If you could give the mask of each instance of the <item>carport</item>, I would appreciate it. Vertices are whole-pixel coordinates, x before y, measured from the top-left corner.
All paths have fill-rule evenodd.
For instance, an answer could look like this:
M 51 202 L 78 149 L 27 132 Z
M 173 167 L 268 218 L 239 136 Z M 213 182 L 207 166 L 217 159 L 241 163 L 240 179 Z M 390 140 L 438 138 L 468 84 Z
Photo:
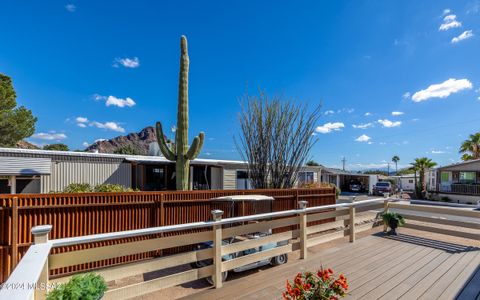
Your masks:
M 373 190 L 373 186 L 377 183 L 378 179 L 378 175 L 362 174 L 339 169 L 331 168 L 326 168 L 324 167 L 321 172 L 321 180 L 322 182 L 334 184 L 342 190 L 342 192 L 349 192 L 350 190 L 349 186 L 351 181 L 357 181 L 361 183 L 365 193 L 371 194 Z

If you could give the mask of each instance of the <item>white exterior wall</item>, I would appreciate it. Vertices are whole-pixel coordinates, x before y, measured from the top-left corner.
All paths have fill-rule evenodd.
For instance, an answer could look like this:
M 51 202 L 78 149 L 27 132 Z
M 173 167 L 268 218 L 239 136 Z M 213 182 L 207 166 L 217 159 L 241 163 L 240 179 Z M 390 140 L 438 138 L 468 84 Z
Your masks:
M 400 184 L 402 185 L 399 187 L 405 191 L 414 191 L 415 187 L 415 184 L 414 177 L 401 177 L 400 180 Z
M 236 169 L 231 169 L 224 167 L 223 170 L 223 189 L 228 190 L 236 189 Z
M 61 161 L 59 162 L 52 162 L 51 175 L 43 175 L 41 178 L 41 193 L 47 193 L 53 191 L 61 191 L 67 186 L 72 183 L 87 183 L 93 186 L 106 183 L 111 184 L 119 184 L 127 187 L 131 187 L 131 163 L 101 162 L 89 162 L 67 161 Z

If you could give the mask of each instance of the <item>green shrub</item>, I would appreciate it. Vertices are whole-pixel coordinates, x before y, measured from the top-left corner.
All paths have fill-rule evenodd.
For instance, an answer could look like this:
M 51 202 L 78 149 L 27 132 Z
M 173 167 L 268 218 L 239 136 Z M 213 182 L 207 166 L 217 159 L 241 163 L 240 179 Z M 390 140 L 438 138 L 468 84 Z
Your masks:
M 89 273 L 84 275 L 75 275 L 68 283 L 60 285 L 50 292 L 47 296 L 47 300 L 96 300 L 100 299 L 103 295 L 107 288 L 105 281 L 102 277 L 93 273 Z
M 101 185 L 97 185 L 94 189 L 94 192 L 100 192 L 98 193 L 109 192 L 131 192 L 134 190 L 130 188 L 126 188 L 125 186 L 116 184 L 99 184 Z
M 133 192 L 134 190 L 130 188 L 128 188 L 122 185 L 114 184 L 101 184 L 94 187 L 93 188 L 90 184 L 84 183 L 82 184 L 78 183 L 74 183 L 69 185 L 63 190 L 63 193 L 84 193 L 95 192 L 99 193 L 118 192 Z M 138 191 L 138 188 L 137 190 L 134 191 Z M 57 193 L 59 192 L 54 192 Z
M 81 184 L 79 183 L 72 183 L 65 187 L 63 191 L 65 193 L 86 193 L 94 191 L 90 184 L 86 183 Z
M 383 221 L 386 225 L 389 225 L 391 219 L 397 219 L 398 223 L 398 226 L 403 226 L 405 223 L 405 221 L 402 215 L 399 214 L 394 212 L 387 212 L 381 214 Z

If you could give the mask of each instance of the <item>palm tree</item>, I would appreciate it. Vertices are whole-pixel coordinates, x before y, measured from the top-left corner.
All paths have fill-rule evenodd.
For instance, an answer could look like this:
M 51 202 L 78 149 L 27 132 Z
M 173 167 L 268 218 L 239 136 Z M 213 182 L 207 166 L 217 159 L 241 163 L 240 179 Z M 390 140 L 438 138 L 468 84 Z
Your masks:
M 461 157 L 462 160 L 465 161 L 472 160 L 473 158 L 473 156 L 467 153 L 464 153 Z
M 392 162 L 396 163 L 395 164 L 396 170 L 396 175 L 398 175 L 398 161 L 400 161 L 400 160 L 399 156 L 396 155 L 392 157 Z
M 419 179 L 420 183 L 418 187 L 415 181 L 415 184 L 417 197 L 420 196 L 423 198 L 426 191 L 425 171 L 436 166 L 437 164 L 430 159 L 425 157 L 421 157 L 423 158 L 416 158 L 413 163 L 411 163 L 412 167 L 415 171 L 415 178 L 417 170 L 419 173 Z
M 460 147 L 460 153 L 464 153 L 463 157 L 462 155 L 462 160 L 479 159 L 480 157 L 480 132 L 473 134 L 470 135 L 468 139 L 464 141 Z

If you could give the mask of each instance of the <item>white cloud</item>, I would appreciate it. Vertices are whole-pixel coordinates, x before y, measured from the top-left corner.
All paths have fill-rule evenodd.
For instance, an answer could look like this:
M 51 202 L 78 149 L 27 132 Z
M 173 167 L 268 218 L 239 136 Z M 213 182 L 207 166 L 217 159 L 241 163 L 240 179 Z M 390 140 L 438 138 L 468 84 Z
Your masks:
M 95 143 L 99 142 L 106 141 L 106 139 L 97 139 L 94 141 Z
M 32 135 L 33 138 L 45 140 L 59 140 L 66 139 L 67 137 L 65 134 L 61 133 L 49 132 L 51 133 L 39 133 Z
M 116 97 L 111 95 L 107 97 L 108 96 L 103 96 L 98 94 L 94 94 L 93 96 L 95 100 L 99 101 L 100 100 L 106 101 L 105 102 L 106 107 L 111 106 L 116 106 L 121 108 L 126 107 L 132 107 L 136 105 L 136 103 L 133 99 L 129 97 L 125 98 L 126 99 Z
M 89 121 L 88 118 L 84 117 L 77 117 L 75 120 L 78 126 L 82 128 L 86 128 L 87 126 L 110 130 L 118 132 L 125 132 L 125 129 L 120 126 L 119 123 L 113 122 L 107 122 L 103 123 L 95 121 Z
M 372 127 L 373 127 L 373 123 L 369 122 L 370 123 L 358 124 L 359 125 L 353 124 L 352 126 L 353 128 L 358 129 L 366 129 Z
M 391 114 L 393 115 L 391 116 L 399 116 L 405 114 L 403 112 L 395 111 L 394 110 Z
M 118 68 L 121 64 L 123 67 L 130 68 L 137 68 L 140 66 L 140 62 L 138 57 L 128 58 L 122 58 L 116 57 L 118 58 L 115 58 L 113 66 L 114 67 Z
M 456 15 L 451 14 L 444 16 L 443 23 L 440 25 L 439 30 L 442 31 L 446 31 L 452 28 L 462 27 L 460 26 L 462 26 L 461 22 L 457 21 L 456 19 Z
M 450 14 L 451 10 L 447 8 L 448 9 L 444 9 L 443 11 L 443 15 L 445 15 Z
M 106 105 L 107 106 L 115 106 L 123 108 L 124 106 L 130 107 L 134 106 L 136 103 L 134 100 L 128 97 L 126 99 L 118 98 L 114 96 L 110 96 L 107 98 Z
M 452 38 L 451 43 L 457 43 L 463 40 L 464 40 L 468 39 L 474 36 L 472 30 L 466 30 L 468 31 L 464 31 L 463 33 L 456 37 Z
M 329 122 L 321 126 L 318 126 L 315 130 L 316 132 L 324 134 L 329 133 L 333 131 L 339 131 L 346 126 L 343 124 L 345 123 L 337 122 L 334 123 Z
M 108 122 L 102 123 L 95 121 L 94 121 L 89 124 L 89 125 L 98 128 L 103 129 L 110 130 L 123 133 L 125 132 L 125 129 L 121 127 L 118 123 L 112 122 Z
M 377 121 L 384 127 L 388 128 L 400 126 L 402 122 L 400 121 L 394 121 L 394 122 L 387 119 L 381 119 Z
M 443 98 L 447 97 L 452 94 L 460 91 L 466 89 L 471 89 L 473 85 L 468 79 L 458 79 L 451 78 L 441 83 L 430 85 L 427 89 L 421 90 L 417 92 L 411 97 L 414 102 L 420 102 L 426 100 L 430 98 Z
M 369 112 L 367 112 L 363 115 L 366 116 L 370 116 L 373 115 Z
M 445 152 L 446 151 L 437 150 L 433 150 L 432 149 L 431 154 L 444 154 Z
M 84 117 L 77 117 L 76 120 L 77 123 L 84 123 L 88 122 L 88 118 Z
M 88 142 L 84 142 L 82 143 L 83 147 L 88 147 L 90 144 Z
M 332 110 L 328 110 L 323 114 L 326 115 L 333 114 L 336 113 Z
M 410 98 L 411 95 L 410 92 L 406 92 L 402 95 L 403 99 L 407 99 Z
M 65 7 L 65 9 L 69 12 L 75 12 L 76 10 L 76 6 L 73 4 L 67 4 Z
M 371 138 L 368 136 L 364 134 L 355 139 L 355 141 L 360 142 L 369 142 Z

